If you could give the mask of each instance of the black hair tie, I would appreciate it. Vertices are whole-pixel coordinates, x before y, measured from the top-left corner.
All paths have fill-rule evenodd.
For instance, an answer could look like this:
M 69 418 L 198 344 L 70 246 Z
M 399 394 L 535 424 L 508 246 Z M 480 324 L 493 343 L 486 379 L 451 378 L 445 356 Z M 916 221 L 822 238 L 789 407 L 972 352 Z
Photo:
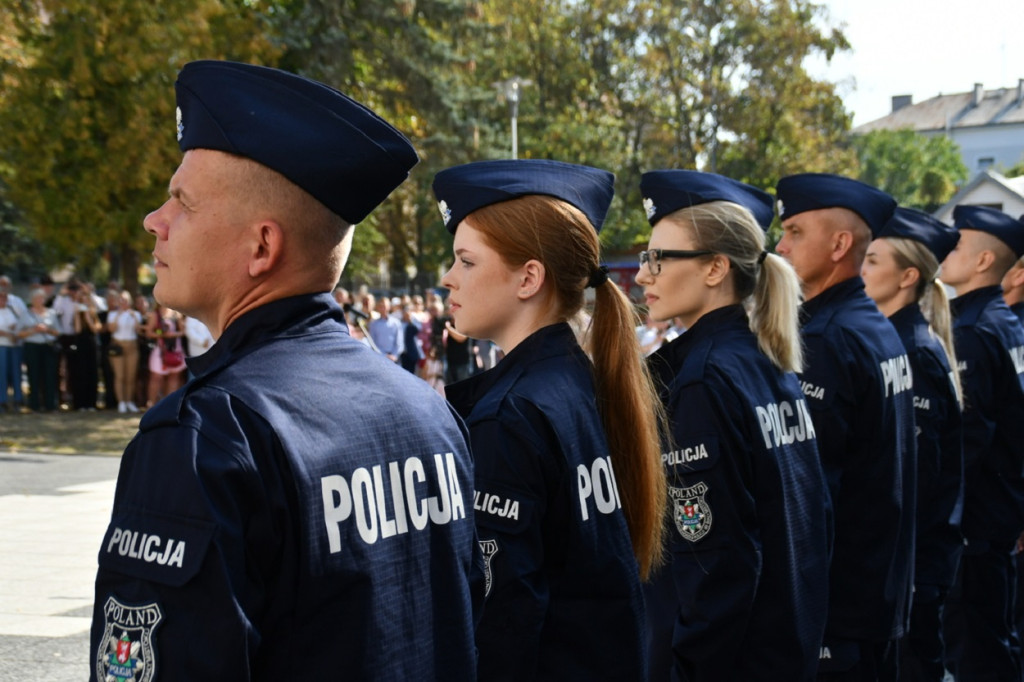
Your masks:
M 608 280 L 608 267 L 604 265 L 601 265 L 591 274 L 586 285 L 589 288 L 595 288 L 600 286 Z
M 769 254 L 767 251 L 762 251 L 757 260 L 758 265 L 764 264 L 763 263 Z

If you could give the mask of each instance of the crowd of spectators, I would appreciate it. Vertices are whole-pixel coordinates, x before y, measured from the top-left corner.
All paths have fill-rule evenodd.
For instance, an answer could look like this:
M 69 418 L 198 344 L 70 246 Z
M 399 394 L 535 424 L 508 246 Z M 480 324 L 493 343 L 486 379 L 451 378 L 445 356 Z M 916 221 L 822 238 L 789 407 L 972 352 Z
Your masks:
M 92 283 L 73 278 L 59 285 L 46 278 L 31 287 L 25 299 L 14 294 L 10 278 L 0 275 L 0 415 L 33 412 L 115 410 L 120 413 L 139 413 L 182 385 L 188 375 L 184 357 L 202 354 L 214 343 L 209 331 L 201 322 L 164 307 L 145 295 L 133 295 L 115 282 L 108 282 L 101 296 Z M 443 297 L 431 289 L 424 295 L 376 296 L 364 287 L 353 294 L 342 288 L 335 289 L 335 299 L 343 306 L 352 335 L 425 381 L 443 395 L 444 386 L 493 367 L 502 353 L 492 342 L 467 338 L 454 328 Z
M 364 287 L 353 294 L 343 288 L 335 289 L 334 297 L 345 310 L 352 335 L 430 384 L 442 395 L 444 386 L 493 367 L 500 356 L 500 351 L 492 342 L 472 339 L 461 334 L 454 328 L 444 300 L 434 290 L 428 290 L 425 295 L 376 296 Z
M 139 413 L 181 385 L 187 374 L 184 356 L 204 353 L 214 341 L 200 321 L 187 318 L 152 301 L 149 297 L 122 290 L 118 282 L 109 282 L 101 296 L 92 283 L 74 278 L 57 285 L 47 277 L 32 286 L 26 300 L 14 294 L 10 277 L 0 275 L 0 415 L 33 412 L 115 410 L 120 413 Z

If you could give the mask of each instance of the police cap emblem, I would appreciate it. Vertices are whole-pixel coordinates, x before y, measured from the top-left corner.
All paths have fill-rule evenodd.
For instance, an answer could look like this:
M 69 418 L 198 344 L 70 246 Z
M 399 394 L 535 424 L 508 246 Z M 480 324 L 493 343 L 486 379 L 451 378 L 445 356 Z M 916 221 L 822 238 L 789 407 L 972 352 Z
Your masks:
M 438 202 L 438 207 L 444 224 L 446 227 L 451 219 L 452 212 L 448 206 L 446 201 L 442 200 Z
M 652 199 L 648 198 L 643 198 L 643 206 L 645 210 L 647 218 L 649 219 L 655 214 L 657 209 Z

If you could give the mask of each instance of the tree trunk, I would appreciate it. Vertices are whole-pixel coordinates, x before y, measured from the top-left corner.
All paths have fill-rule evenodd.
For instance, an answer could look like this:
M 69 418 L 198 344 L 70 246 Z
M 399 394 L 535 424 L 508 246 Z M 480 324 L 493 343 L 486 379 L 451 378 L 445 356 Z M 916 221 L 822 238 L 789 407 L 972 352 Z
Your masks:
M 138 271 L 140 258 L 137 250 L 126 244 L 122 244 L 120 262 L 122 270 L 123 286 L 123 290 L 130 292 L 134 296 L 139 293 Z

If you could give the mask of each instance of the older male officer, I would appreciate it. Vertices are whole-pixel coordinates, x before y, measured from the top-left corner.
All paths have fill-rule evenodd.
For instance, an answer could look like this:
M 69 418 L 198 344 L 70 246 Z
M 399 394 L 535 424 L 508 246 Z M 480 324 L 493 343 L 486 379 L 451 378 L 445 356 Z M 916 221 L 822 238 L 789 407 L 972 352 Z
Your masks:
M 427 385 L 349 337 L 341 309 L 331 296 L 351 247 L 353 227 L 402 182 L 418 159 L 408 140 L 374 113 L 329 87 L 277 70 L 227 62 L 188 63 L 177 77 L 178 140 L 185 157 L 170 182 L 169 199 L 143 222 L 155 239 L 156 299 L 204 322 L 218 341 L 207 353 L 188 362 L 197 378 L 147 412 L 123 457 L 109 526 L 100 548 L 91 643 L 91 680 L 473 679 L 476 667 L 468 577 L 476 544 L 472 515 L 472 472 L 466 432 L 446 404 Z
M 964 428 L 965 496 L 962 526 L 965 544 L 961 565 L 959 609 L 952 615 L 951 629 L 963 645 L 959 660 L 953 662 L 959 681 L 1021 679 L 1019 644 L 1012 622 L 1014 603 L 1015 572 L 1012 554 L 1024 524 L 1024 336 L 1020 323 L 1002 298 L 1001 281 L 1024 251 L 1024 224 L 994 208 L 963 205 L 954 208 L 954 225 L 961 233 L 960 243 L 943 261 L 941 279 L 956 290 L 957 296 L 952 302 L 955 341 L 964 393 Z
M 850 179 L 828 174 L 801 174 L 783 178 L 777 185 L 778 209 L 784 232 L 776 251 L 792 263 L 802 282 L 804 295 L 802 336 L 806 347 L 805 370 L 800 376 L 818 436 L 818 445 L 834 508 L 835 525 L 829 589 L 829 612 L 819 666 L 819 679 L 838 680 L 895 679 L 898 674 L 897 643 L 908 623 L 914 548 L 915 452 L 912 381 L 906 352 L 894 328 L 866 295 L 859 273 L 869 243 L 892 215 L 896 202 L 880 190 Z

